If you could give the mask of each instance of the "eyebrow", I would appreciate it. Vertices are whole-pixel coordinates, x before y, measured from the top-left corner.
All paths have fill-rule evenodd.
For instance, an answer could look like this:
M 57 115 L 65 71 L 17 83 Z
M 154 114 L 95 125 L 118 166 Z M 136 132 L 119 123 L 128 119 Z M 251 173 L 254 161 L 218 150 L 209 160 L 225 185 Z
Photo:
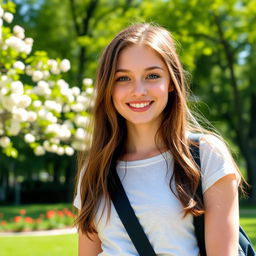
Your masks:
M 159 69 L 163 70 L 163 68 L 158 66 L 152 66 L 145 69 L 147 71 L 155 69 Z M 124 69 L 118 69 L 117 68 L 116 73 L 119 72 L 130 72 L 130 70 Z

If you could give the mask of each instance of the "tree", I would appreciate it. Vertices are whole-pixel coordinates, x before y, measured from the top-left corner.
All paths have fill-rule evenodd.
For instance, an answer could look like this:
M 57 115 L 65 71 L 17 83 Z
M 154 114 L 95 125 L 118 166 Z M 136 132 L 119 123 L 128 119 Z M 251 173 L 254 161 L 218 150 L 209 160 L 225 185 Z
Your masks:
M 167 26 L 181 43 L 182 47 L 182 55 L 185 65 L 194 75 L 192 86 L 194 90 L 199 96 L 201 101 L 207 102 L 211 108 L 206 111 L 207 117 L 211 120 L 223 121 L 226 126 L 221 126 L 225 135 L 239 147 L 241 154 L 245 158 L 248 181 L 252 186 L 250 190 L 250 198 L 252 202 L 256 202 L 256 156 L 255 92 L 255 78 L 254 74 L 255 66 L 255 49 L 256 33 L 252 28 L 255 23 L 256 4 L 253 0 L 245 1 L 232 0 L 224 1 L 215 1 L 197 0 L 187 1 L 175 0 L 170 2 L 158 1 L 158 5 L 145 1 L 144 6 L 148 12 L 147 16 L 161 24 Z M 199 107 L 204 105 L 199 102 Z

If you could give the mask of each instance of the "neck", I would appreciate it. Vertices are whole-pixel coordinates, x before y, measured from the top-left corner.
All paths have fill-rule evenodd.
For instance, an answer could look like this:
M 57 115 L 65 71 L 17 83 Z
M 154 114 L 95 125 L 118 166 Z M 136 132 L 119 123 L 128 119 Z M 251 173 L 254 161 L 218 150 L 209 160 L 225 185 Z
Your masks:
M 153 156 L 159 154 L 159 152 L 165 150 L 163 143 L 158 143 L 156 146 L 155 138 L 159 125 L 152 125 L 154 124 L 149 125 L 143 124 L 139 125 L 127 124 L 127 135 L 126 152 L 123 156 L 122 159 L 129 160 L 141 159 Z

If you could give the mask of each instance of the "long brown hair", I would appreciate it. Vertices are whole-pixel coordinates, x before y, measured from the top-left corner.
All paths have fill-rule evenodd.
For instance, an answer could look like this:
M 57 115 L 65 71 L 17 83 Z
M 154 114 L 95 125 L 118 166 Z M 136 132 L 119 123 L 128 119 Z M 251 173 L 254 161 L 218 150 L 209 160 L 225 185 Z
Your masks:
M 205 133 L 206 131 L 201 128 L 191 113 L 187 105 L 187 85 L 185 73 L 183 69 L 176 51 L 175 43 L 170 33 L 164 28 L 146 23 L 132 25 L 119 33 L 109 44 L 105 49 L 100 60 L 95 87 L 96 91 L 96 95 L 93 116 L 93 125 L 92 142 L 88 156 L 81 152 L 78 157 L 78 171 L 85 169 L 84 175 L 81 179 L 81 199 L 82 207 L 76 222 L 80 231 L 88 235 L 96 231 L 93 221 L 99 206 L 99 202 L 103 196 L 105 203 L 104 211 L 107 203 L 108 209 L 108 218 L 110 213 L 110 197 L 108 191 L 108 180 L 111 175 L 110 167 L 122 153 L 126 140 L 126 125 L 124 120 L 117 112 L 114 107 L 112 100 L 112 93 L 118 57 L 121 51 L 125 48 L 132 45 L 144 45 L 154 50 L 163 60 L 168 68 L 174 90 L 169 93 L 167 106 L 165 107 L 162 121 L 155 138 L 156 144 L 159 139 L 164 142 L 166 147 L 172 154 L 175 162 L 173 175 L 170 181 L 170 190 L 172 179 L 175 179 L 177 196 L 184 208 L 184 215 L 190 213 L 194 215 L 198 215 L 204 213 L 203 202 L 197 197 L 196 190 L 200 180 L 200 172 L 192 159 L 189 149 L 189 143 L 186 132 L 196 132 Z

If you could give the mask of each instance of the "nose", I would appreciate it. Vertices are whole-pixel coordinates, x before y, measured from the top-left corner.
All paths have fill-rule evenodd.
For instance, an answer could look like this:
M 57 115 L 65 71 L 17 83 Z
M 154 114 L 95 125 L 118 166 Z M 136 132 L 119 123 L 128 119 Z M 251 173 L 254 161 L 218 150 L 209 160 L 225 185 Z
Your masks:
M 133 90 L 132 92 L 133 96 L 138 97 L 140 97 L 146 95 L 147 92 L 145 84 L 141 81 L 135 81 L 133 86 Z

